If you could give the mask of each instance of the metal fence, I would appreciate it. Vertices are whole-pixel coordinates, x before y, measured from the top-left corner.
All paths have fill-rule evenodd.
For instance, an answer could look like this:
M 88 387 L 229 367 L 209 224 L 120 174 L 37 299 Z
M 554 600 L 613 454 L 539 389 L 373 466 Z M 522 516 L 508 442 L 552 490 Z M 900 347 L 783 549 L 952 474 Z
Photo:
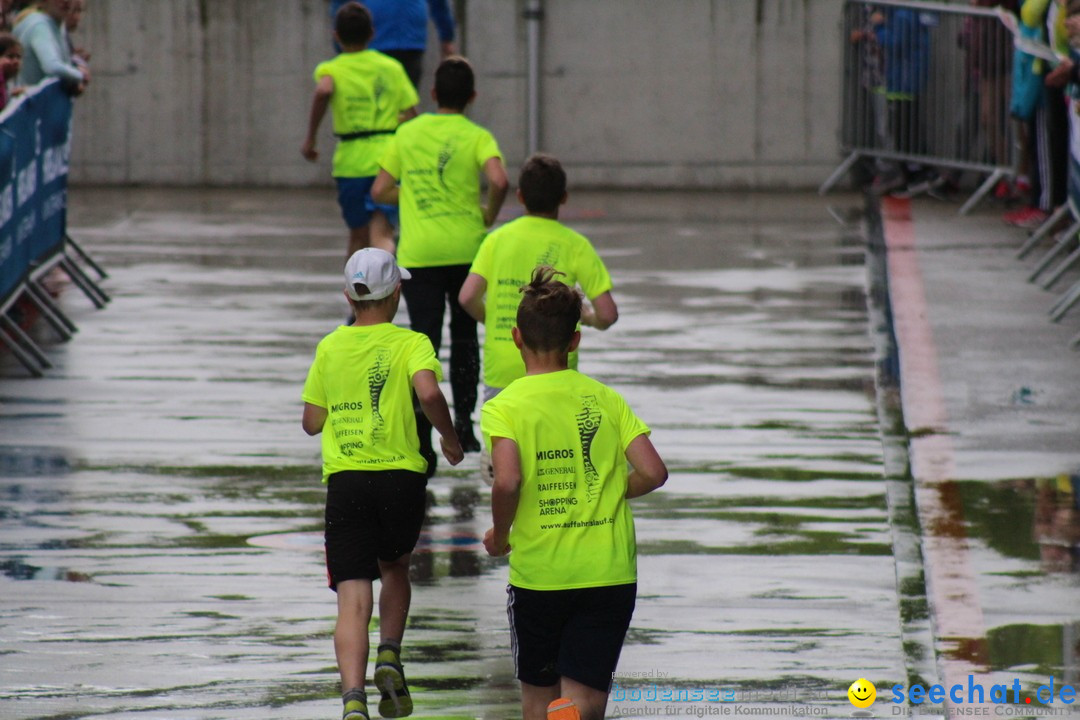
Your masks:
M 1013 173 L 1017 155 L 1013 123 L 1009 113 L 1014 37 L 993 9 L 969 5 L 885 0 L 846 0 L 844 12 L 842 147 L 847 157 L 820 188 L 823 194 L 862 159 L 873 159 L 879 168 L 898 163 L 977 173 L 986 179 L 959 212 L 965 213 L 1002 178 Z

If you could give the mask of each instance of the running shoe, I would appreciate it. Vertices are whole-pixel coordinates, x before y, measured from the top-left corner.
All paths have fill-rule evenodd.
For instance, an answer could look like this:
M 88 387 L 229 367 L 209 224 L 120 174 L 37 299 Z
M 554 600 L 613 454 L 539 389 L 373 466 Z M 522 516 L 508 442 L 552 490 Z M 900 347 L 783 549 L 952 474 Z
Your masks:
M 390 644 L 379 645 L 376 661 L 374 676 L 375 685 L 381 690 L 382 697 L 379 703 L 379 713 L 384 718 L 397 718 L 409 716 L 413 711 L 413 703 L 404 676 L 398 651 Z
M 581 720 L 580 712 L 572 699 L 563 697 L 555 700 L 550 703 L 547 710 L 547 720 Z
M 356 691 L 353 691 L 345 697 L 353 696 L 345 702 L 343 713 L 342 720 L 370 720 L 366 703 L 366 696 L 362 697 L 356 697 Z
M 342 720 L 370 720 L 366 704 L 356 700 L 352 700 L 345 704 Z

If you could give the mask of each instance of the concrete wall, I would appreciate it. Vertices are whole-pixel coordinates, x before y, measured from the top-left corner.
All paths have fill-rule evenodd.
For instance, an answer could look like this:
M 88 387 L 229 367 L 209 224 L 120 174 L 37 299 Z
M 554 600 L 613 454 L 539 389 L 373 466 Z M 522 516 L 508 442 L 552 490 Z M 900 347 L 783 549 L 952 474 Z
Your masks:
M 815 187 L 838 162 L 842 0 L 546 0 L 543 25 L 541 147 L 563 158 L 575 186 L 690 187 Z M 328 183 L 331 139 L 327 117 L 320 163 L 309 165 L 298 154 L 306 123 L 315 64 L 330 55 L 327 0 L 89 0 L 90 8 L 76 41 L 91 48 L 94 77 L 89 93 L 77 102 L 73 180 L 86 183 L 310 185 Z M 495 132 L 513 169 L 526 151 L 526 29 L 522 15 L 524 0 L 457 0 L 464 49 L 477 67 L 479 98 L 470 115 Z

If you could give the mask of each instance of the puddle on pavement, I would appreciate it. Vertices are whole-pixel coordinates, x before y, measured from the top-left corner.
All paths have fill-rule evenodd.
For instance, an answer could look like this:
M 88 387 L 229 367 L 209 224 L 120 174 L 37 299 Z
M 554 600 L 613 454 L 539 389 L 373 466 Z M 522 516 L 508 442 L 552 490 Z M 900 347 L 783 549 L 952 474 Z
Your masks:
M 340 317 L 337 271 L 341 240 L 332 199 L 320 194 L 216 191 L 207 197 L 181 193 L 175 207 L 160 193 L 93 191 L 72 213 L 73 230 L 110 271 L 115 300 L 107 310 L 81 316 L 79 338 L 57 349 L 54 377 L 5 385 L 0 431 L 9 447 L 33 446 L 41 436 L 54 439 L 50 460 L 0 457 L 0 560 L 85 574 L 94 582 L 41 584 L 0 575 L 0 635 L 6 651 L 0 698 L 13 720 L 36 718 L 261 718 L 268 704 L 282 720 L 320 716 L 336 710 L 337 682 L 331 640 L 335 609 L 319 551 L 323 492 L 317 476 L 318 444 L 299 430 L 299 389 L 315 343 Z M 618 388 L 647 423 L 673 474 L 662 492 L 635 501 L 640 552 L 639 603 L 620 665 L 621 687 L 643 687 L 648 674 L 676 688 L 733 688 L 761 706 L 792 701 L 848 715 L 846 688 L 859 676 L 889 686 L 907 674 L 901 612 L 918 619 L 918 608 L 898 596 L 874 380 L 876 358 L 867 318 L 861 232 L 837 225 L 816 197 L 789 196 L 635 195 L 584 195 L 571 225 L 593 238 L 615 279 L 621 321 L 607 333 L 586 332 L 580 369 Z M 415 584 L 405 657 L 420 717 L 506 718 L 518 713 L 505 612 L 506 561 L 487 558 L 476 543 L 488 526 L 487 496 L 473 455 L 457 470 L 442 468 L 433 481 L 426 540 L 412 562 Z M 253 284 L 251 266 L 267 273 Z

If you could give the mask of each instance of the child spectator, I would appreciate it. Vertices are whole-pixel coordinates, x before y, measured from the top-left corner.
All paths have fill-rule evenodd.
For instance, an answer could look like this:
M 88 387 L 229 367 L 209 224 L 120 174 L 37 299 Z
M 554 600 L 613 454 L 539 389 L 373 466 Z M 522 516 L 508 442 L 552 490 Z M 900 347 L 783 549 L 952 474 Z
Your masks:
M 572 700 L 584 720 L 602 719 L 613 676 L 636 601 L 636 544 L 633 518 L 627 501 L 663 486 L 668 472 L 648 437 L 649 430 L 618 393 L 568 367 L 568 355 L 580 342 L 581 297 L 577 291 L 552 278 L 557 274 L 551 267 L 536 268 L 517 311 L 517 326 L 511 330 L 527 371 L 482 408 L 481 428 L 494 463 L 495 477 L 492 493 L 493 526 L 484 536 L 485 549 L 492 556 L 510 555 L 508 609 L 516 675 L 520 679 L 524 720 L 542 720 L 550 703 L 561 697 Z
M 476 320 L 485 324 L 483 364 L 484 400 L 489 400 L 512 381 L 525 374 L 525 367 L 511 334 L 521 296 L 518 289 L 528 283 L 535 268 L 544 264 L 562 272 L 567 285 L 579 284 L 593 308 L 582 311 L 582 323 L 602 330 L 611 326 L 618 318 L 617 306 L 611 294 L 612 282 L 605 265 L 587 238 L 558 222 L 559 209 L 567 200 L 567 177 L 559 161 L 551 155 L 537 154 L 527 159 L 519 174 L 517 198 L 525 206 L 526 214 L 490 233 L 481 244 L 459 295 L 459 303 Z M 569 367 L 577 368 L 577 355 L 574 351 L 569 358 Z
M 399 305 L 402 281 L 410 274 L 398 267 L 392 255 L 376 247 L 355 251 L 345 266 L 345 293 L 354 311 L 354 324 L 337 328 L 319 343 L 303 391 L 303 429 L 310 435 L 322 433 L 323 482 L 328 484 L 325 517 L 326 558 L 330 587 L 337 592 L 338 616 L 334 639 L 343 692 L 344 720 L 368 720 L 365 681 L 369 647 L 368 630 L 373 604 L 372 581 L 382 578 L 379 606 L 380 641 L 374 675 L 374 683 L 383 693 L 378 709 L 383 717 L 400 718 L 412 713 L 412 703 L 401 665 L 401 644 L 411 598 L 409 563 L 425 514 L 427 461 L 419 454 L 412 399 L 414 391 L 424 413 L 440 434 L 443 454 L 452 466 L 464 458 L 440 387 L 441 369 L 429 341 L 423 335 L 391 324 Z
M 361 3 L 349 2 L 339 10 L 335 19 L 334 37 L 344 50 L 333 59 L 319 64 L 314 73 L 316 87 L 310 111 L 308 131 L 301 149 L 302 155 L 311 162 L 317 161 L 316 134 L 328 107 L 332 112 L 334 132 L 338 139 L 333 158 L 333 174 L 338 186 L 338 199 L 349 234 L 346 258 L 372 243 L 371 216 L 393 214 L 394 208 L 377 207 L 369 194 L 378 169 L 377 161 L 400 123 L 416 115 L 418 96 L 399 62 L 366 47 L 373 33 L 371 15 Z
M 6 106 L 11 96 L 18 93 L 14 88 L 9 88 L 9 83 L 13 82 L 19 73 L 22 57 L 22 45 L 9 33 L 0 31 L 0 111 Z
M 477 401 L 480 362 L 476 323 L 459 304 L 458 295 L 487 228 L 492 225 L 506 196 L 508 181 L 499 148 L 491 133 L 468 119 L 463 112 L 476 97 L 474 71 L 466 59 L 454 56 L 443 61 L 437 69 L 433 94 L 439 109 L 434 113 L 427 113 L 403 126 L 389 143 L 372 192 L 378 202 L 400 202 L 401 230 L 398 253 L 399 261 L 414 277 L 403 289 L 412 328 L 427 335 L 438 353 L 441 344 L 444 310 L 450 304 L 450 380 L 457 433 L 467 453 L 481 450 L 473 431 L 471 416 Z M 420 418 L 421 443 L 431 462 L 428 472 L 434 472 L 435 456 L 430 449 L 430 431 Z M 487 204 L 481 205 L 480 174 L 488 179 Z

